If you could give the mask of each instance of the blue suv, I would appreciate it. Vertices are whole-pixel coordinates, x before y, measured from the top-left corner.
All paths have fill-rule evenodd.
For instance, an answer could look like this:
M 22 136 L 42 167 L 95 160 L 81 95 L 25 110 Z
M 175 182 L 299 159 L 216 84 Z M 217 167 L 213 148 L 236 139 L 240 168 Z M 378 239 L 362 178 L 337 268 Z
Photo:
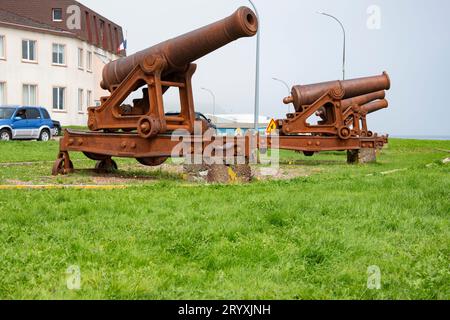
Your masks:
M 37 139 L 41 141 L 49 141 L 55 133 L 54 125 L 48 112 L 45 108 L 39 107 L 15 106 L 2 106 L 0 109 L 0 141 L 8 141 L 14 139 L 22 140 L 29 139 Z

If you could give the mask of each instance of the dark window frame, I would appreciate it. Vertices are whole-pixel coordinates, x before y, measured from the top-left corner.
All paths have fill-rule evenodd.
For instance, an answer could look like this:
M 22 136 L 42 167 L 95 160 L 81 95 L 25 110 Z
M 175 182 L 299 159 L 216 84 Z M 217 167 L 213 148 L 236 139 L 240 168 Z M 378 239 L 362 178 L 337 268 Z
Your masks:
M 52 21 L 57 22 L 62 22 L 63 20 L 63 12 L 62 8 L 52 8 Z M 55 15 L 56 17 L 55 13 L 58 12 L 59 12 L 60 16 L 60 18 L 56 18 Z

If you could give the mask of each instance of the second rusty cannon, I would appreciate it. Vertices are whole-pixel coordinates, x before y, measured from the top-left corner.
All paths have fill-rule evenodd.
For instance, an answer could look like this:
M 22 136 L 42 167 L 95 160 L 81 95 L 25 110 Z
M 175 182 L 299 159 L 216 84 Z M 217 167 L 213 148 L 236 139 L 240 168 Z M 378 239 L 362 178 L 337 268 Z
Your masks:
M 338 80 L 307 85 L 298 85 L 293 87 L 290 96 L 283 99 L 284 104 L 293 104 L 296 112 L 288 114 L 286 118 L 275 121 L 276 128 L 279 132 L 279 145 L 281 149 L 288 149 L 302 152 L 307 156 L 311 156 L 318 152 L 348 150 L 348 163 L 376 161 L 376 149 L 381 149 L 388 141 L 388 136 L 380 136 L 368 129 L 366 115 L 388 107 L 388 103 L 386 99 L 386 90 L 390 90 L 391 82 L 387 73 L 383 71 L 382 75 L 341 81 Z
M 342 94 L 342 99 L 348 99 L 384 90 L 389 90 L 391 85 L 389 75 L 384 71 L 382 75 L 348 80 L 340 81 L 332 81 L 308 85 L 298 85 L 293 87 L 292 90 L 291 96 L 287 97 L 282 101 L 286 104 L 293 104 L 297 112 L 302 110 L 303 106 L 312 104 L 329 91 L 331 91 L 338 96 Z
M 288 115 L 287 119 L 278 121 L 278 127 L 283 135 L 293 135 L 306 134 L 330 136 L 336 136 L 344 140 L 354 137 L 371 137 L 374 133 L 367 128 L 366 115 L 387 107 L 388 103 L 385 99 L 385 90 L 390 90 L 391 82 L 388 74 L 384 71 L 381 75 L 341 81 L 332 81 L 315 84 L 293 86 L 291 95 L 282 101 L 286 104 L 293 104 L 296 112 Z M 313 124 L 314 116 L 320 117 L 321 121 Z

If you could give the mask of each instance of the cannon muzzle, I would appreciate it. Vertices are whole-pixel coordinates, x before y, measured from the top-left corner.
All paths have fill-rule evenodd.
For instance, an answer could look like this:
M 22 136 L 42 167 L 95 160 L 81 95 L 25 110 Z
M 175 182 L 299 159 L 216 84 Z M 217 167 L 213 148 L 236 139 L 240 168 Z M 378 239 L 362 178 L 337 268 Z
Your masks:
M 369 77 L 349 80 L 341 81 L 333 81 L 316 84 L 293 86 L 291 95 L 282 101 L 286 104 L 292 103 L 297 111 L 303 106 L 312 104 L 329 91 L 332 90 L 344 91 L 344 95 L 343 99 L 348 99 L 373 93 L 379 91 L 390 89 L 390 80 L 387 73 L 383 71 L 383 74 L 379 76 Z
M 232 15 L 224 19 L 173 39 L 166 41 L 142 51 L 136 53 L 130 56 L 119 59 L 106 65 L 103 70 L 103 79 L 100 86 L 105 90 L 121 83 L 137 65 L 145 63 L 150 66 L 154 63 L 156 58 L 163 58 L 165 65 L 162 75 L 165 75 L 179 71 L 185 71 L 190 63 L 240 38 L 254 36 L 258 30 L 258 20 L 256 14 L 250 9 L 246 7 L 241 7 Z

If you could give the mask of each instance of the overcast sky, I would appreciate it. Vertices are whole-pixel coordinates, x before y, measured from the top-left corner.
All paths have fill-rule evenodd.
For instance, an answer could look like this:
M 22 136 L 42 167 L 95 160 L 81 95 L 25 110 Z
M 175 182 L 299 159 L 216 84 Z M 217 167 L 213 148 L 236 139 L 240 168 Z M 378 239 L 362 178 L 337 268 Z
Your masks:
M 282 118 L 288 109 L 281 101 L 287 94 L 287 89 L 280 83 L 273 81 L 272 77 L 280 78 L 291 84 L 308 84 L 342 78 L 342 32 L 338 24 L 329 18 L 317 14 L 316 11 L 327 11 L 342 20 L 347 31 L 347 78 L 351 78 L 381 74 L 385 70 L 391 75 L 392 87 L 388 94 L 390 108 L 369 116 L 369 126 L 373 131 L 398 135 L 450 135 L 450 107 L 448 96 L 450 86 L 450 1 L 442 0 L 281 0 L 255 0 L 261 19 L 261 114 L 273 117 Z M 81 0 L 82 3 L 120 24 L 128 34 L 128 53 L 130 54 L 165 40 L 228 16 L 241 5 L 248 5 L 246 0 L 144 0 L 130 0 L 118 2 L 107 0 Z M 212 114 L 212 98 L 200 87 L 207 87 L 215 92 L 217 99 L 217 108 L 219 113 L 253 113 L 254 101 L 254 81 L 256 37 L 242 39 L 207 56 L 198 61 L 198 70 L 194 78 L 194 94 L 197 110 Z M 377 5 L 381 11 L 380 29 L 371 29 L 367 27 L 368 18 L 374 17 L 366 12 L 371 5 Z

